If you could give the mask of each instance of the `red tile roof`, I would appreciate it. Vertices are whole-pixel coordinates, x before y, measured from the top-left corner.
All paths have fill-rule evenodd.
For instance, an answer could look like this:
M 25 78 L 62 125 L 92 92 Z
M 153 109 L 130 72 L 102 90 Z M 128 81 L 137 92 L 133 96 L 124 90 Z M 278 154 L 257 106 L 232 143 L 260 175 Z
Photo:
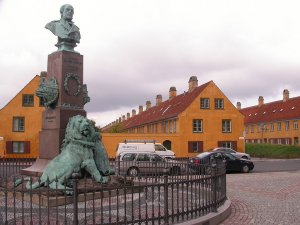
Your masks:
M 240 110 L 241 113 L 245 116 L 244 123 L 256 123 L 267 122 L 285 120 L 296 119 L 300 119 L 300 95 L 299 97 L 291 98 L 287 100 L 284 102 L 283 100 L 267 103 L 259 107 L 259 105 L 246 108 Z
M 140 114 L 138 114 L 122 122 L 123 124 L 123 129 L 127 129 L 159 121 L 166 119 L 173 118 L 177 116 L 187 108 L 192 102 L 208 85 L 211 81 L 195 88 L 192 92 L 186 92 L 175 97 L 169 100 L 169 99 L 163 102 L 157 106 L 154 106 L 145 111 L 144 111 Z

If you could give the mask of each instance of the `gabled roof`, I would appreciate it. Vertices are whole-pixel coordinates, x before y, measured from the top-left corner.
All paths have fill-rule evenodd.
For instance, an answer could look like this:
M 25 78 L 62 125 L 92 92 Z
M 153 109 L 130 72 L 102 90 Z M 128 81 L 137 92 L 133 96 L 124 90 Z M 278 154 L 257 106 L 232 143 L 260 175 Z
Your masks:
M 22 93 L 24 89 L 26 89 L 28 85 L 36 79 L 38 78 L 39 80 L 40 76 L 39 75 L 35 75 L 21 90 L 5 105 L 0 109 L 0 111 L 4 109 L 8 105 L 21 93 Z M 32 92 L 34 95 L 35 91 L 35 90 L 33 90 Z
M 191 92 L 186 92 L 182 94 L 176 96 L 169 100 L 169 99 L 163 102 L 157 106 L 154 106 L 145 111 L 144 111 L 140 114 L 138 114 L 122 122 L 123 126 L 123 129 L 127 129 L 163 120 L 176 117 L 188 107 L 192 102 L 212 81 L 210 81 L 196 88 Z
M 277 101 L 272 102 L 264 104 L 259 107 L 258 105 L 242 109 L 239 111 L 245 116 L 244 123 L 255 123 L 268 122 L 285 120 L 296 119 L 300 119 L 300 96 L 298 97 L 290 98 L 284 102 L 283 100 Z

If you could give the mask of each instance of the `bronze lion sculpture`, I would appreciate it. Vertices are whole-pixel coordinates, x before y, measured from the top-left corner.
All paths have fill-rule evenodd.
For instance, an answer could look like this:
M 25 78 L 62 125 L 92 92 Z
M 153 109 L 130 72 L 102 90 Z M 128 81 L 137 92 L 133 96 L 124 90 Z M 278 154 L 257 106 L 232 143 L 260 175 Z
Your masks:
M 39 181 L 32 184 L 29 181 L 26 186 L 29 189 L 34 189 L 41 186 L 47 186 L 54 189 L 66 189 L 70 190 L 71 188 L 67 186 L 67 182 L 71 177 L 73 173 L 78 173 L 82 170 L 88 172 L 95 181 L 101 183 L 107 183 L 109 178 L 110 169 L 108 156 L 100 140 L 99 133 L 95 131 L 94 125 L 93 121 L 79 115 L 70 118 L 66 129 L 65 138 L 61 149 L 61 153 L 51 160 L 44 170 L 44 171 Z

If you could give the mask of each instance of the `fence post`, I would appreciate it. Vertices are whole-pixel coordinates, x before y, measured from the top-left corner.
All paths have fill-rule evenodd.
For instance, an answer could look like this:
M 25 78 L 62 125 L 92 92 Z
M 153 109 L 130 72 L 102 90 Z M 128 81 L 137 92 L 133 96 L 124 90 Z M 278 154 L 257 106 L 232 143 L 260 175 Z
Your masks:
M 168 211 L 168 175 L 164 175 L 164 225 L 168 225 L 169 224 L 168 221 L 168 216 L 169 218 Z
M 72 174 L 73 184 L 73 223 L 74 225 L 78 225 L 78 178 L 80 177 L 79 173 L 74 173 Z
M 213 205 L 212 212 L 217 212 L 217 206 L 216 202 L 217 198 L 217 166 L 216 162 L 213 162 L 211 166 L 212 166 L 212 184 L 213 200 Z

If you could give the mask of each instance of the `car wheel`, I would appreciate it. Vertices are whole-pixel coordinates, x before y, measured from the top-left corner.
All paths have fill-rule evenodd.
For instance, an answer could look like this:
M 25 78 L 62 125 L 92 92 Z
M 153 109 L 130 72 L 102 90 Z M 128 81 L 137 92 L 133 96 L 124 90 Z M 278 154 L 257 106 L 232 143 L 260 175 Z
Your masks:
M 170 174 L 173 175 L 180 175 L 180 168 L 178 167 L 172 167 L 170 170 Z
M 242 172 L 244 173 L 248 173 L 250 170 L 248 165 L 243 165 L 242 168 Z
M 129 168 L 127 172 L 127 175 L 130 176 L 135 177 L 139 175 L 139 171 L 138 168 L 134 167 L 130 168 Z

